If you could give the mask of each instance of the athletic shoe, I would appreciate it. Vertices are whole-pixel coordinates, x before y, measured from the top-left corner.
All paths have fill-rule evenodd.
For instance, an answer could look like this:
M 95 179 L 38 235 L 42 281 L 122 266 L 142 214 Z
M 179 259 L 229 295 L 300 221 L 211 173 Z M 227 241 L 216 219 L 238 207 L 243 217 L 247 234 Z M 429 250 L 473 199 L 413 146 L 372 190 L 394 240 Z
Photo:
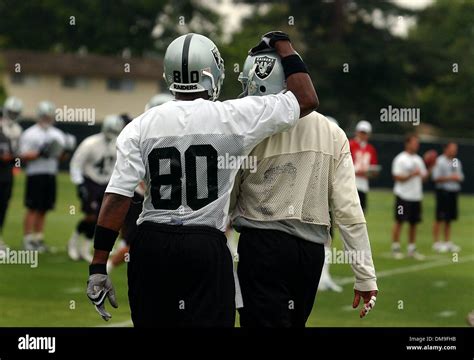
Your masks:
M 88 263 L 92 263 L 93 256 L 92 255 L 92 250 L 93 244 L 92 240 L 83 240 L 81 245 L 78 247 L 79 251 L 80 257 Z
M 454 253 L 455 252 L 459 252 L 461 249 L 461 247 L 455 244 L 450 241 L 448 242 L 446 242 L 445 245 L 447 249 L 447 251 Z
M 26 235 L 23 240 L 23 244 L 24 250 L 31 251 L 36 251 L 37 249 L 37 244 L 30 235 Z
M 79 233 L 75 230 L 68 242 L 67 250 L 68 254 L 68 255 L 73 261 L 77 261 L 80 260 L 81 256 L 79 252 L 78 244 L 80 237 Z
M 420 260 L 420 261 L 425 259 L 425 256 L 421 254 L 415 250 L 407 253 L 407 256 L 416 260 Z
M 433 251 L 440 253 L 444 253 L 448 251 L 446 244 L 440 241 L 438 241 L 434 243 L 432 247 Z
M 399 260 L 403 259 L 404 257 L 403 253 L 401 252 L 400 248 L 396 249 L 392 249 L 392 255 L 394 259 Z
M 40 253 L 45 253 L 49 252 L 49 248 L 45 243 L 43 239 L 42 239 L 35 241 L 36 246 L 36 250 Z
M 327 279 L 327 280 L 322 283 L 323 284 L 320 283 L 318 287 L 318 290 L 327 291 L 333 291 L 339 293 L 343 291 L 342 287 L 338 285 L 331 279 Z

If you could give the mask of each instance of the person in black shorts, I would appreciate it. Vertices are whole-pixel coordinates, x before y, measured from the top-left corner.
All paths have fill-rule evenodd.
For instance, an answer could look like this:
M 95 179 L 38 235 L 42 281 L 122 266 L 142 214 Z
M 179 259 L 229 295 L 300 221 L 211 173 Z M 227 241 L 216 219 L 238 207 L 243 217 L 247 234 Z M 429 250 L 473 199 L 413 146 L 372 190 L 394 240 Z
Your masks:
M 48 101 L 41 101 L 38 106 L 38 118 L 37 123 L 26 130 L 20 139 L 20 156 L 23 163 L 27 163 L 25 172 L 27 176 L 25 196 L 25 205 L 27 209 L 24 222 L 24 236 L 23 245 L 26 250 L 36 250 L 42 252 L 48 251 L 43 238 L 43 234 L 47 212 L 55 207 L 56 195 L 56 175 L 58 171 L 59 162 L 66 144 L 65 133 L 53 126 L 56 112 L 56 108 L 54 104 Z
M 460 251 L 460 247 L 451 241 L 451 222 L 458 218 L 458 195 L 461 188 L 460 184 L 464 179 L 461 161 L 456 158 L 458 150 L 458 145 L 452 141 L 445 145 L 443 154 L 438 157 L 432 172 L 432 178 L 435 183 L 436 189 L 436 207 L 435 216 L 436 220 L 433 226 L 433 235 L 434 239 L 433 250 L 437 252 L 455 252 Z M 439 241 L 439 234 L 442 225 L 444 225 L 444 242 Z

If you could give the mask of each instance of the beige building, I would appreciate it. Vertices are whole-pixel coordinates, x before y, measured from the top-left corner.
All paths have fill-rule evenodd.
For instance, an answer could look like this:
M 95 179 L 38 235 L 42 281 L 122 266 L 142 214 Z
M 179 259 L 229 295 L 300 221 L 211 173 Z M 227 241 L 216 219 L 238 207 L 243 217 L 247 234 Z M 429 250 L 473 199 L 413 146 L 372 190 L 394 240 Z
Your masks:
M 95 120 L 100 123 L 106 114 L 121 113 L 127 113 L 134 117 L 142 113 L 145 105 L 151 96 L 159 92 L 163 70 L 161 61 L 155 59 L 125 58 L 86 54 L 44 53 L 25 50 L 5 50 L 0 52 L 0 66 L 2 81 L 6 94 L 16 96 L 23 100 L 24 104 L 23 118 L 34 118 L 38 102 L 42 100 L 49 100 L 55 103 L 58 108 L 68 111 L 69 115 L 82 113 L 95 114 Z M 88 120 L 79 117 L 73 120 L 79 122 Z M 72 118 L 65 115 L 64 121 Z

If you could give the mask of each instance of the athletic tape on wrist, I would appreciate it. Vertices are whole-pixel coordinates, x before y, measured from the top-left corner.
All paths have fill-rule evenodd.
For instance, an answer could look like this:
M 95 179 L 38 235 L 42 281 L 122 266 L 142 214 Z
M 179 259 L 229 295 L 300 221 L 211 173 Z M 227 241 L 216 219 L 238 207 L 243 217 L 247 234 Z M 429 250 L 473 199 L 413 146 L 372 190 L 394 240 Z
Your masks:
M 111 251 L 118 236 L 118 232 L 104 227 L 97 224 L 95 231 L 94 240 L 94 248 L 98 250 L 108 251 L 109 252 Z
M 282 66 L 284 71 L 285 77 L 286 78 L 295 73 L 308 73 L 308 71 L 306 66 L 299 55 L 298 54 L 294 54 L 285 57 L 281 59 Z
M 107 275 L 106 266 L 106 264 L 93 264 L 89 265 L 89 275 L 98 274 L 102 274 Z

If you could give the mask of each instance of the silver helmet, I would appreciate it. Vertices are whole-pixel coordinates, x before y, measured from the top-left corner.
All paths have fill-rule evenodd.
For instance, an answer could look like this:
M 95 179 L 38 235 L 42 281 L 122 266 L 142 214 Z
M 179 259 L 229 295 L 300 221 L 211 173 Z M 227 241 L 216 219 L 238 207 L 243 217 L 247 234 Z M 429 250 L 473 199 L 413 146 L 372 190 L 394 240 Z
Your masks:
M 4 103 L 3 110 L 3 117 L 7 118 L 11 120 L 15 120 L 20 116 L 23 109 L 23 102 L 18 98 L 14 96 L 9 96 Z
M 224 78 L 224 62 L 216 45 L 208 38 L 199 34 L 190 33 L 181 36 L 174 40 L 167 48 L 164 59 L 164 78 L 172 94 L 179 93 L 193 93 L 206 91 L 209 95 L 210 100 L 214 101 L 218 98 Z
M 117 137 L 125 126 L 125 123 L 123 119 L 118 115 L 106 115 L 102 124 L 102 132 L 105 136 L 107 140 L 111 140 Z
M 37 113 L 38 119 L 38 123 L 42 126 L 47 128 L 47 127 L 51 126 L 54 122 L 56 113 L 56 108 L 55 104 L 49 101 L 42 101 L 38 104 Z
M 283 67 L 280 58 L 275 51 L 270 51 L 268 52 L 261 53 L 254 55 L 250 55 L 246 58 L 243 69 L 238 78 L 242 85 L 244 92 L 239 96 L 259 96 L 271 94 L 276 94 L 287 88 Z
M 163 94 L 157 94 L 152 97 L 148 102 L 145 107 L 145 111 L 147 111 L 152 108 L 163 104 L 174 99 L 173 95 L 161 93 Z

